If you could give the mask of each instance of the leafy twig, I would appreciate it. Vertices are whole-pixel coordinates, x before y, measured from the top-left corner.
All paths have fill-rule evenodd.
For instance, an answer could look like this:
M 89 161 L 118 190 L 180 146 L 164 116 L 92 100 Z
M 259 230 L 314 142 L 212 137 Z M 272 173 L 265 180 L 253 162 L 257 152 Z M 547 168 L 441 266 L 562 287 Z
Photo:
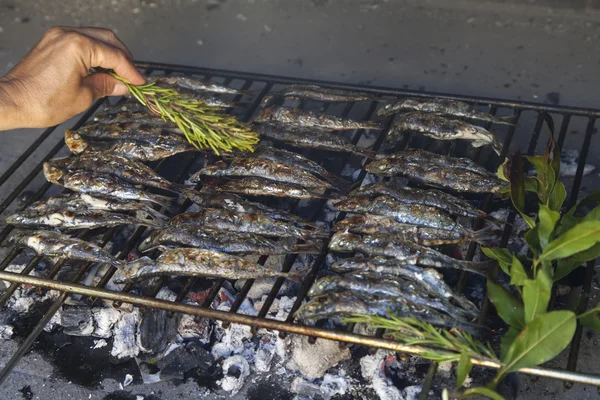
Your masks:
M 254 146 L 259 140 L 258 135 L 247 125 L 237 120 L 234 116 L 224 114 L 214 107 L 209 106 L 187 94 L 179 92 L 173 88 L 161 87 L 154 83 L 138 86 L 133 85 L 110 70 L 110 74 L 124 83 L 133 97 L 146 106 L 154 113 L 169 121 L 174 122 L 192 145 L 201 150 L 209 148 L 218 155 L 221 151 L 230 152 L 235 149 L 252 151 Z

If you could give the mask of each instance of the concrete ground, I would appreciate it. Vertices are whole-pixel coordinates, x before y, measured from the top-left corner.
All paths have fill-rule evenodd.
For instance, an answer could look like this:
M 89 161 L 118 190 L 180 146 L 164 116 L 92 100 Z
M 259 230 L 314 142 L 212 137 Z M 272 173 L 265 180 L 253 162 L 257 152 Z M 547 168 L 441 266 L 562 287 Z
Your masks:
M 520 0 L 491 1 L 469 0 L 359 0 L 310 0 L 300 1 L 272 0 L 106 0 L 0 0 L 0 74 L 4 74 L 18 62 L 48 27 L 55 25 L 96 25 L 113 29 L 132 51 L 136 59 L 385 86 L 589 107 L 598 107 L 600 50 L 600 10 L 598 1 Z M 27 383 L 38 398 L 102 398 L 106 391 L 92 393 L 76 386 L 53 382 L 53 391 L 43 380 L 49 372 L 33 362 L 13 376 L 0 390 L 0 397 L 8 399 L 28 398 L 20 391 Z M 0 135 L 0 174 L 40 133 L 34 130 L 20 130 Z M 550 391 L 529 389 L 522 397 L 534 398 L 543 395 L 559 398 L 598 398 L 597 393 L 589 388 L 564 393 L 560 385 Z M 42 146 L 8 184 L 13 187 L 53 144 L 53 139 L 51 144 Z M 150 393 L 154 388 L 134 388 L 133 392 Z M 187 391 L 168 392 L 173 396 Z M 2 352 L 12 348 L 2 345 Z

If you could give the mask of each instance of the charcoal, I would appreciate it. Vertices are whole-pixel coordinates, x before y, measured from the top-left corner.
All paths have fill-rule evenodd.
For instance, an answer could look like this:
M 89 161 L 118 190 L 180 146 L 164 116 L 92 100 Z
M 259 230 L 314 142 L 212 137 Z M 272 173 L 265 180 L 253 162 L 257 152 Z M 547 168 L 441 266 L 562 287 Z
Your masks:
M 179 316 L 176 314 L 172 314 L 165 310 L 151 309 L 144 313 L 139 329 L 140 343 L 142 347 L 151 353 L 158 353 L 164 350 L 167 344 L 175 339 L 177 334 L 177 329 Z
M 62 313 L 61 324 L 63 327 L 63 332 L 68 335 L 75 336 L 91 336 L 94 330 L 94 324 L 92 312 L 90 308 L 82 307 L 65 307 Z
M 197 374 L 207 373 L 210 370 L 214 363 L 210 353 L 195 343 L 191 342 L 186 346 L 181 345 L 171 351 L 165 356 L 157 361 L 156 365 L 160 370 L 160 376 L 161 380 L 179 379 L 182 380 L 187 372 L 193 369 L 197 369 Z

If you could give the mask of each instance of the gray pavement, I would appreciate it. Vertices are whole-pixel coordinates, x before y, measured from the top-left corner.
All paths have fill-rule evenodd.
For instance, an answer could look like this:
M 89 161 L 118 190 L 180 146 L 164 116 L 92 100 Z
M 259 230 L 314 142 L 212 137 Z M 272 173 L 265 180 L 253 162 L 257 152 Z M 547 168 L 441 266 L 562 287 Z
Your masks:
M 7 72 L 34 44 L 48 27 L 55 25 L 93 25 L 112 28 L 132 51 L 137 59 L 373 85 L 541 102 L 586 107 L 598 107 L 600 50 L 600 12 L 597 1 L 560 1 L 396 0 L 309 0 L 303 1 L 273 0 L 105 0 L 0 0 L 0 74 Z M 118 384 L 96 392 L 57 381 L 47 383 L 50 373 L 34 361 L 26 364 L 0 388 L 0 397 L 7 399 L 27 398 L 20 390 L 28 384 L 37 398 L 102 398 L 105 393 L 118 389 Z M 37 130 L 20 130 L 0 135 L 0 174 L 40 135 Z M 560 385 L 539 381 L 522 391 L 522 398 L 598 398 L 596 391 L 579 387 L 565 393 Z M 8 188 L 15 186 L 53 145 L 61 133 L 56 134 L 40 148 L 9 183 Z M 161 384 L 163 398 L 202 398 L 196 388 Z M 584 370 L 593 370 L 595 336 L 586 349 Z M 138 386 L 132 392 L 148 394 L 158 388 Z M 592 143 L 591 160 L 600 162 L 596 143 Z M 579 144 L 580 136 L 567 138 L 567 143 Z M 7 342 L 1 346 L 3 353 L 13 348 Z

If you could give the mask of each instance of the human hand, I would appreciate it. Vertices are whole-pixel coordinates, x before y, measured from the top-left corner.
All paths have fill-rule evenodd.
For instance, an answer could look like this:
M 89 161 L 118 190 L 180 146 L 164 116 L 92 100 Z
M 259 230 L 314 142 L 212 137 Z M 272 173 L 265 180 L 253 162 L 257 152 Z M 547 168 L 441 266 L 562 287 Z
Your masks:
M 106 96 L 126 95 L 127 89 L 124 84 L 108 74 L 99 72 L 89 73 L 90 68 L 97 67 L 111 69 L 134 85 L 144 84 L 145 79 L 132 63 L 132 56 L 127 48 L 111 30 L 100 28 L 91 28 L 53 27 L 48 30 L 37 45 L 5 76 L 0 79 L 0 130 L 29 127 L 34 128 L 56 125 L 87 109 L 94 100 Z

